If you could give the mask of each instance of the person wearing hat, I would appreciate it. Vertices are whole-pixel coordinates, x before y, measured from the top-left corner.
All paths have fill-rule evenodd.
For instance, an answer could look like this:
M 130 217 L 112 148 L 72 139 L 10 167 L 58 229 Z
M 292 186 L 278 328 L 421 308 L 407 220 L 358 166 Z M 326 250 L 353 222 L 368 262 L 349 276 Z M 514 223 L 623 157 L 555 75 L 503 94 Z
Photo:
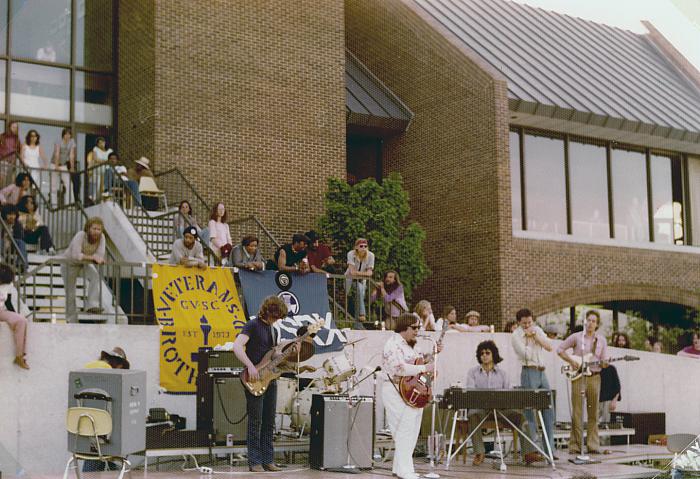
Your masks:
M 119 347 L 115 347 L 110 351 L 101 351 L 99 359 L 88 363 L 83 367 L 87 369 L 130 369 L 130 364 L 123 348 Z
M 355 242 L 354 248 L 347 253 L 347 261 L 348 267 L 345 273 L 346 277 L 345 284 L 346 295 L 350 294 L 353 283 L 357 286 L 356 306 L 356 313 L 360 322 L 366 321 L 366 316 L 365 295 L 367 284 L 366 278 L 372 278 L 375 261 L 375 255 L 369 250 L 367 238 L 358 238 Z
M 182 238 L 177 239 L 173 242 L 171 255 L 169 259 L 169 264 L 174 265 L 181 265 L 187 267 L 193 267 L 206 268 L 202 245 L 197 240 L 197 227 L 189 225 L 184 229 Z
M 309 238 L 309 243 L 307 247 L 307 256 L 310 268 L 312 272 L 320 273 L 333 272 L 332 269 L 335 262 L 330 249 L 325 243 L 321 243 L 319 234 L 312 229 L 304 234 Z
M 490 326 L 486 325 L 480 325 L 480 313 L 471 309 L 465 316 L 466 325 L 462 324 L 457 324 L 453 328 L 461 332 L 490 332 Z

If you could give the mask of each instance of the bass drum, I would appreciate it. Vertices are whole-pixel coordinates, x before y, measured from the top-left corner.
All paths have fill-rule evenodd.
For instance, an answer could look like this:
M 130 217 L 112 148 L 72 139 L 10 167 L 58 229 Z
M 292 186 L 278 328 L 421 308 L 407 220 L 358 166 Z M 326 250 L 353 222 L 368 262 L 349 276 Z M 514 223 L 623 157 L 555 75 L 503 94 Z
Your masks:
M 332 382 L 341 382 L 346 380 L 355 374 L 356 371 L 345 354 L 341 354 L 324 360 L 323 367 L 327 372 L 329 377 Z
M 291 423 L 292 428 L 299 430 L 303 429 L 305 433 L 309 433 L 311 426 L 311 416 L 310 412 L 313 394 L 323 394 L 324 392 L 323 388 L 313 387 L 309 387 L 296 394 L 292 402 Z
M 277 381 L 276 414 L 284 414 L 288 415 L 292 413 L 293 400 L 296 392 L 296 380 L 290 378 L 280 377 Z

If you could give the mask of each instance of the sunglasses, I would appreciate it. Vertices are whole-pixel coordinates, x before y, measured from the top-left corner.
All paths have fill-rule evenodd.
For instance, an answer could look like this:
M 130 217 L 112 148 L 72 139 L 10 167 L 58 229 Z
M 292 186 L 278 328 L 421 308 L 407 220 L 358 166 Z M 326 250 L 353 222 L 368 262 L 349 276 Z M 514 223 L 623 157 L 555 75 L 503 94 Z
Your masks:
M 358 245 L 358 248 L 364 249 L 368 248 L 368 245 L 361 244 L 363 245 Z

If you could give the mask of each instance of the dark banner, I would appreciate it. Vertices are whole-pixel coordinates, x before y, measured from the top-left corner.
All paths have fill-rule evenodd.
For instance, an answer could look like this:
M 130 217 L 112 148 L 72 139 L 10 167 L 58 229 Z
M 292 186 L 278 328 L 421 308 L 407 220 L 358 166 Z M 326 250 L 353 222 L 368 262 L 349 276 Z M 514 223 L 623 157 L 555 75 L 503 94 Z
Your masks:
M 346 339 L 341 331 L 337 329 L 329 307 L 326 275 L 317 273 L 312 273 L 304 275 L 280 273 L 275 271 L 252 272 L 245 270 L 239 270 L 239 276 L 241 288 L 247 309 L 251 319 L 256 316 L 264 297 L 275 295 L 281 298 L 286 304 L 288 308 L 288 317 L 275 323 L 274 327 L 278 333 L 278 337 L 282 340 L 295 338 L 298 327 L 325 320 L 324 326 L 314 338 L 315 353 L 323 353 L 342 350 Z

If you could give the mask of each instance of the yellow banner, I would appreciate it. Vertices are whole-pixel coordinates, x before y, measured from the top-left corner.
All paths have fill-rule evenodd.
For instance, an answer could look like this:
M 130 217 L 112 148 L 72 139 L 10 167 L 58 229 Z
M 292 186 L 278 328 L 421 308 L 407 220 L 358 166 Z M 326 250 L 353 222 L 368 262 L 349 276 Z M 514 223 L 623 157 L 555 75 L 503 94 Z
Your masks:
M 160 344 L 160 385 L 169 392 L 196 392 L 197 357 L 198 348 L 207 346 L 211 347 L 233 341 L 246 322 L 245 314 L 242 309 L 231 269 L 225 268 L 211 268 L 203 269 L 157 264 L 153 264 L 153 294 L 156 317 L 161 327 Z

